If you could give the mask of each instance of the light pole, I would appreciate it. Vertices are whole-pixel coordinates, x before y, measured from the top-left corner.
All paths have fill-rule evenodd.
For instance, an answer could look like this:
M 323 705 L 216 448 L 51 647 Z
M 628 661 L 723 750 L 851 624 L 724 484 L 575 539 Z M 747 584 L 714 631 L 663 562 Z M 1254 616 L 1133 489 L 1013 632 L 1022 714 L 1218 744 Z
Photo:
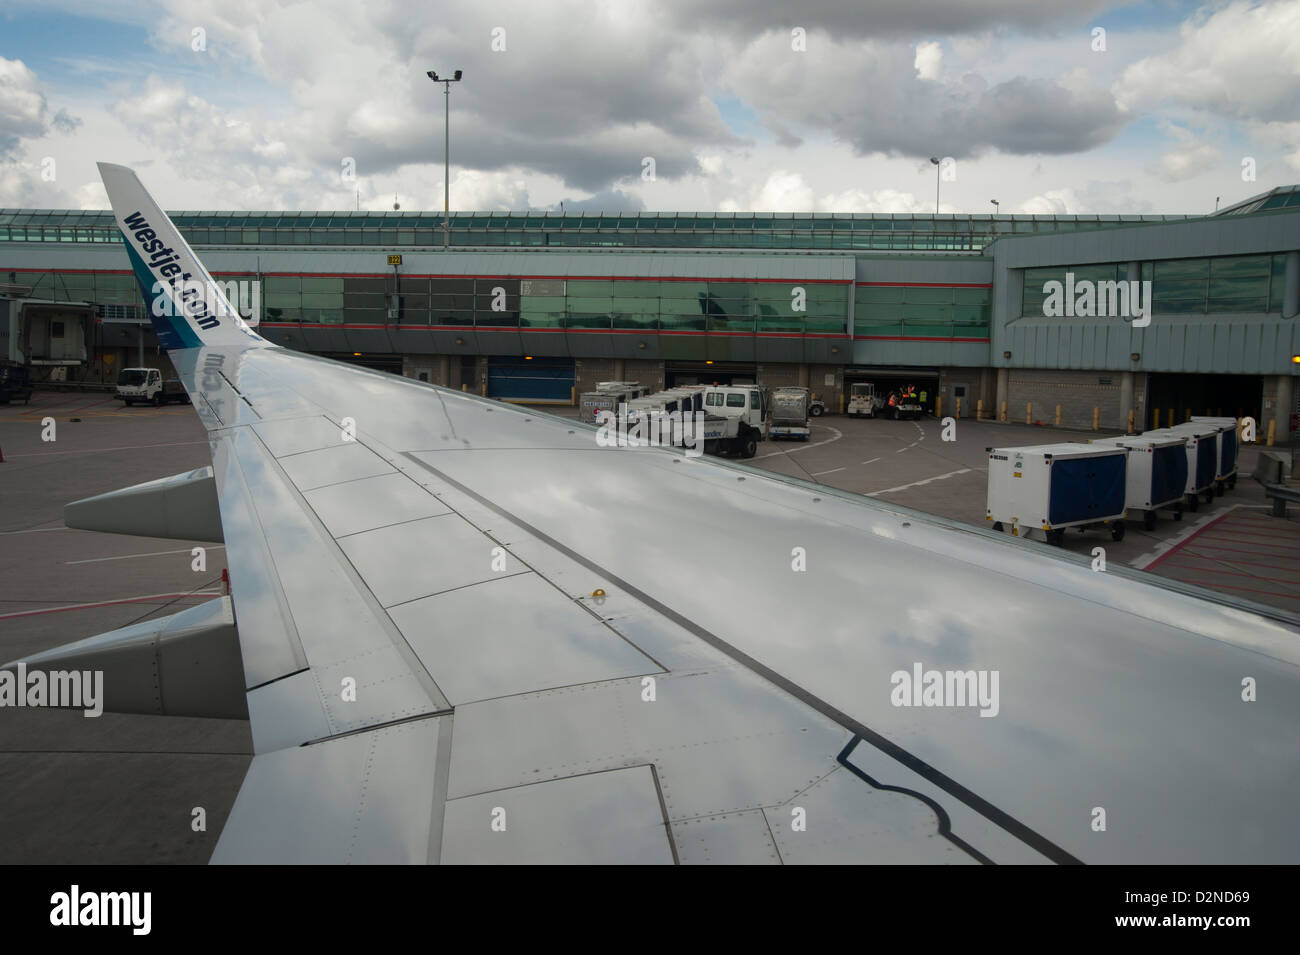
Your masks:
M 449 248 L 449 180 L 450 176 L 449 165 L 449 99 L 450 83 L 462 80 L 463 70 L 454 70 L 454 75 L 449 78 L 440 78 L 435 71 L 427 71 L 427 75 L 433 82 L 440 82 L 444 84 L 445 103 L 445 141 L 444 164 L 444 249 Z
M 940 160 L 936 157 L 930 157 L 930 162 L 936 166 L 936 195 L 935 214 L 938 215 L 939 211 L 940 168 Z
M 994 215 L 996 216 L 998 213 L 1000 208 L 1000 204 L 998 200 L 992 199 L 990 201 L 994 208 Z

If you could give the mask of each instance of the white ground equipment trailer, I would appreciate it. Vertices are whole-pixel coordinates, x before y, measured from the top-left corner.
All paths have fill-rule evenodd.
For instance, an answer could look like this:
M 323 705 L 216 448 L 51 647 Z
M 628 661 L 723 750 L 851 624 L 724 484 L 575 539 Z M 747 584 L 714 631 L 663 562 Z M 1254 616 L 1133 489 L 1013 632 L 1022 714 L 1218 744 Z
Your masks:
M 1218 429 L 1206 427 L 1190 430 L 1186 424 L 1172 428 L 1159 429 L 1143 432 L 1144 437 L 1178 437 L 1184 439 L 1188 466 L 1187 481 L 1185 489 L 1187 509 L 1193 512 L 1198 511 L 1200 499 L 1203 495 L 1206 505 L 1213 501 L 1218 452 Z
M 784 439 L 808 440 L 810 435 L 809 419 L 810 413 L 810 393 L 807 388 L 791 386 L 776 389 L 771 395 L 771 422 L 770 435 L 773 440 Z
M 1027 535 L 1030 530 L 1040 530 L 1049 544 L 1061 545 L 1066 528 L 1108 528 L 1115 542 L 1124 538 L 1127 452 L 1124 448 L 1104 445 L 1065 443 L 1004 449 L 988 448 L 988 495 L 986 516 L 995 531 L 1009 527 L 1013 535 Z
M 1102 439 L 1092 442 L 1097 445 L 1107 445 L 1125 448 L 1128 452 L 1125 503 L 1128 518 L 1132 518 L 1141 513 L 1145 529 L 1154 530 L 1158 509 L 1172 509 L 1174 520 L 1181 520 L 1185 504 L 1185 489 L 1187 477 L 1187 459 L 1185 451 L 1185 440 L 1176 436 L 1154 436 L 1143 434 Z
M 1191 416 L 1190 425 L 1215 427 L 1219 429 L 1215 488 L 1218 495 L 1222 495 L 1225 487 L 1235 489 L 1237 474 L 1237 463 L 1239 447 L 1239 423 L 1237 419 L 1229 417 Z

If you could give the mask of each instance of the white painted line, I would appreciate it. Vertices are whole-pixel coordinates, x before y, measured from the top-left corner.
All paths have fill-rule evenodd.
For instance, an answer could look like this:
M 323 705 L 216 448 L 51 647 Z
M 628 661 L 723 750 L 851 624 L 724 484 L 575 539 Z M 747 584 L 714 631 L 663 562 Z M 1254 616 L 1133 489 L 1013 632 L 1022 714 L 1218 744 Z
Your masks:
M 873 497 L 882 494 L 890 493 L 928 484 L 934 481 L 943 480 L 953 476 L 971 472 L 970 467 L 957 470 L 900 486 L 881 490 L 867 494 L 864 496 Z
M 820 472 L 812 472 L 812 476 L 819 476 L 837 472 L 842 471 L 847 468 L 845 467 L 838 468 Z
M 224 590 L 201 590 L 188 593 L 172 593 L 151 595 L 90 603 L 52 607 L 35 610 L 10 613 L 0 615 L 0 620 L 52 613 L 96 608 L 142 602 L 155 602 L 167 600 L 186 599 L 203 596 L 224 596 Z
M 146 557 L 192 553 L 192 549 L 187 548 L 160 552 L 155 552 L 115 556 L 66 562 L 65 565 L 74 565 L 97 562 L 113 561 Z M 209 550 L 224 549 L 224 545 L 205 545 Z
M 759 459 L 780 454 L 788 454 L 806 450 L 833 442 L 842 438 L 843 434 L 839 430 L 826 425 L 828 431 L 834 432 L 834 436 L 821 441 L 804 444 L 794 448 L 768 452 L 764 454 L 757 455 L 755 459 Z
M 0 532 L 0 536 L 21 534 L 42 532 L 61 531 L 69 530 L 71 528 L 63 527 L 54 527 L 52 528 L 42 528 L 14 531 Z
M 91 447 L 74 450 L 43 452 L 36 452 L 13 454 L 7 457 L 14 458 L 74 454 L 91 454 L 127 450 L 131 450 L 209 444 L 207 440 L 195 441 L 133 446 L 124 446 L 104 448 L 95 448 Z
M 862 462 L 863 465 L 873 463 L 881 459 L 878 457 Z

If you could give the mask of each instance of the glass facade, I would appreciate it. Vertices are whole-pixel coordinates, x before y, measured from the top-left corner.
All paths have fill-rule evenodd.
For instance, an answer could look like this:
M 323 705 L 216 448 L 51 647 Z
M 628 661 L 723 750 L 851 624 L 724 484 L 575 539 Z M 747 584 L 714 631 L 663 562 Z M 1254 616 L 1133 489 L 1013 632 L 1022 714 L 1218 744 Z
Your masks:
M 1281 312 L 1285 258 L 1281 254 L 1190 259 L 1159 260 L 1142 264 L 1141 280 L 1152 280 L 1153 313 L 1158 314 L 1274 313 Z M 1023 317 L 1043 316 L 1044 283 L 1051 281 L 1065 283 L 1067 271 L 1073 273 L 1076 285 L 1083 280 L 1098 282 L 1123 280 L 1128 277 L 1125 264 L 1110 264 L 1023 270 Z
M 262 321 L 273 323 L 376 325 L 394 324 L 490 327 L 769 333 L 845 333 L 847 325 L 848 283 L 755 282 L 703 280 L 556 279 L 399 277 L 395 291 L 393 277 L 268 275 L 261 276 Z M 144 309 L 134 275 L 102 272 L 22 273 L 35 298 Z M 256 280 L 256 275 L 221 274 L 215 278 Z
M 991 319 L 992 286 L 939 286 L 876 284 L 859 284 L 855 291 L 854 338 L 891 337 L 988 339 Z
M 979 251 L 999 236 L 1084 231 L 1134 224 L 1182 221 L 1194 217 L 1170 215 L 1080 215 L 1076 216 L 875 214 L 681 213 L 451 213 L 451 244 L 458 247 L 691 248 L 794 249 L 860 251 Z M 191 245 L 276 246 L 439 247 L 443 243 L 441 215 L 419 212 L 171 212 L 173 220 Z M 110 212 L 4 209 L 0 211 L 0 242 L 115 242 L 120 240 Z

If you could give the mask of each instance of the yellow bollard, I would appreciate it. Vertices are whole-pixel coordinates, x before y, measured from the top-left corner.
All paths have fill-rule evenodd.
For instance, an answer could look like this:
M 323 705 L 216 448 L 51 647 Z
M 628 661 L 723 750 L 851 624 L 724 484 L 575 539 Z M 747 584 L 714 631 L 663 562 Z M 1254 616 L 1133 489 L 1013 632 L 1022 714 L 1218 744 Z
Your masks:
M 468 390 L 468 385 L 467 383 L 463 383 L 461 387 L 462 392 L 467 392 Z
M 1172 428 L 1176 422 L 1175 415 L 1175 411 L 1173 407 L 1168 408 L 1168 426 Z
M 1008 418 L 1007 409 L 1007 402 L 1003 401 L 1000 408 L 1000 421 L 1007 422 Z
M 1032 403 L 1027 403 L 1026 408 L 1027 408 L 1026 415 L 1026 424 L 1031 426 L 1032 422 Z
M 577 407 L 577 395 L 576 386 L 571 386 L 571 398 L 570 403 L 571 407 Z
M 960 419 L 962 415 L 962 403 L 963 399 L 960 397 L 955 398 L 956 411 L 955 418 Z
M 1190 422 L 1192 416 L 1190 407 L 1186 412 L 1185 422 Z
M 1276 419 L 1272 419 L 1269 423 L 1267 438 L 1267 446 L 1271 447 L 1274 446 L 1276 425 Z
M 1055 408 L 1055 426 L 1060 428 L 1062 417 L 1062 406 L 1058 403 Z
M 1130 409 L 1128 413 L 1127 430 L 1127 434 L 1133 434 L 1135 427 L 1135 409 Z
M 942 419 L 942 407 L 943 399 L 942 394 L 936 397 L 935 404 L 935 415 L 936 419 Z
M 978 421 L 983 419 L 983 403 L 982 399 L 977 401 L 977 413 L 976 417 Z
M 1098 432 L 1099 428 L 1100 409 L 1095 405 L 1093 415 L 1093 430 Z

